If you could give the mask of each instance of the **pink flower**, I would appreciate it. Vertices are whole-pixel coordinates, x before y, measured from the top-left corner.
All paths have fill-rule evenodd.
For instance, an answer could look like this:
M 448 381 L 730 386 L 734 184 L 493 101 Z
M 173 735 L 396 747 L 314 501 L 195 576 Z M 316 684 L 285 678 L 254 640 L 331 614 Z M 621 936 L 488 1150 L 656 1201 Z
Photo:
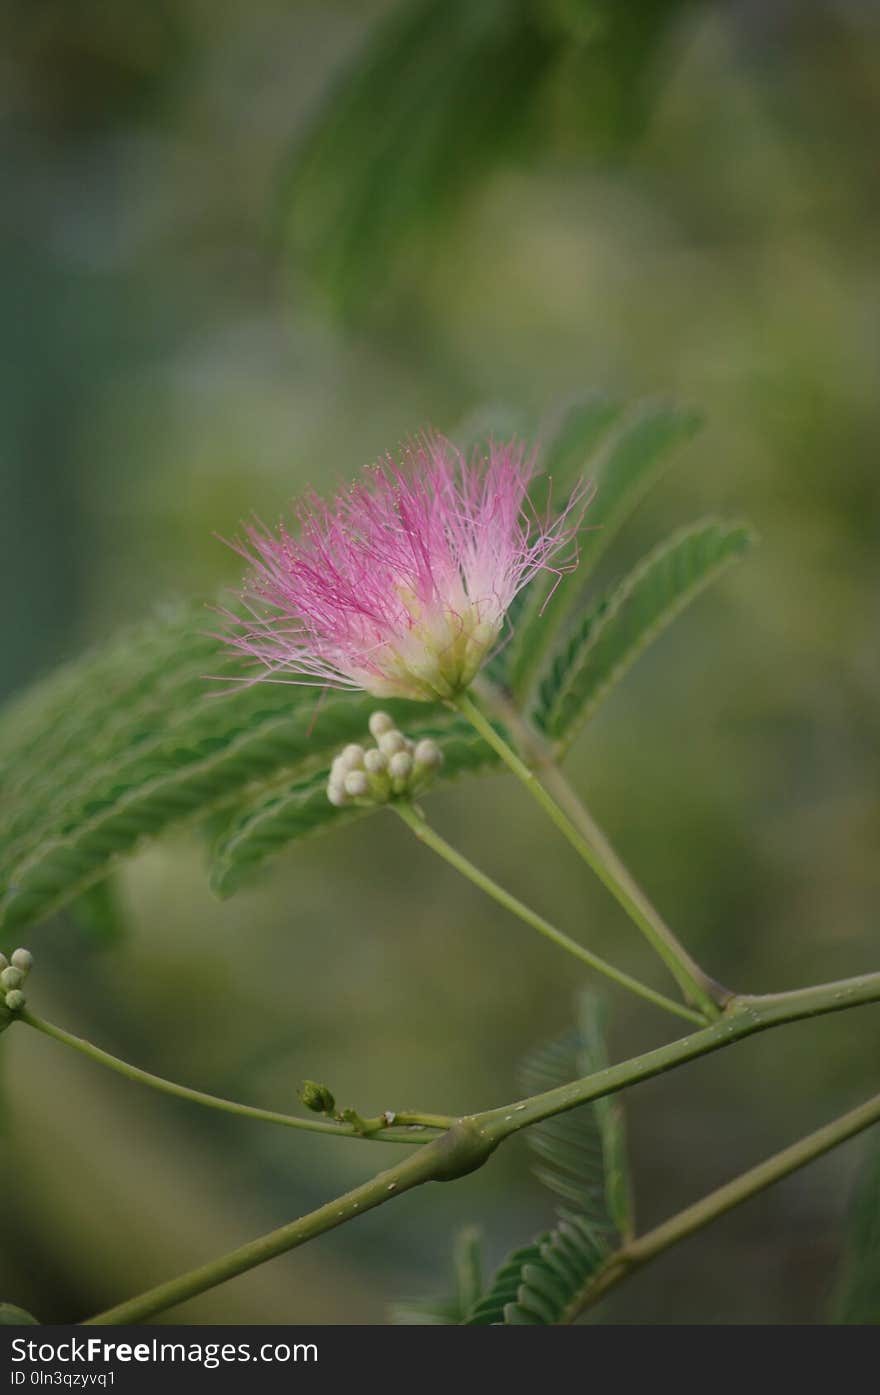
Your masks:
M 376 696 L 425 700 L 448 699 L 468 686 L 497 643 L 512 599 L 541 570 L 562 574 L 576 564 L 576 555 L 558 562 L 560 552 L 571 544 L 589 493 L 582 483 L 558 517 L 539 519 L 526 494 L 534 472 L 534 460 L 517 441 L 489 445 L 488 454 L 467 458 L 444 437 L 426 436 L 406 446 L 399 462 L 390 457 L 365 472 L 366 477 L 327 503 L 313 493 L 299 507 L 300 536 L 293 538 L 282 523 L 277 534 L 259 525 L 247 528 L 247 542 L 233 544 L 252 566 L 242 597 L 247 616 L 229 616 L 236 623 L 223 638 L 262 665 L 262 678 L 362 689 Z

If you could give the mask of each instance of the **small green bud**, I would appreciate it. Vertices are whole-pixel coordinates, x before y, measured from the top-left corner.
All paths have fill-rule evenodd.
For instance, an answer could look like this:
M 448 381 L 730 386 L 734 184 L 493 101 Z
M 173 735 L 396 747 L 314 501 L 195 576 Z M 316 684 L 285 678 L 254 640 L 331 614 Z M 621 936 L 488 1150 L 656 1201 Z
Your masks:
M 386 713 L 382 711 L 377 711 L 372 714 L 369 719 L 369 729 L 372 736 L 378 740 L 383 735 L 394 729 L 394 723 L 392 718 Z
M 362 798 L 369 794 L 369 781 L 365 771 L 355 770 L 348 773 L 345 778 L 344 789 L 346 796 L 353 799 Z
M 25 995 L 18 989 L 14 989 L 6 993 L 5 1000 L 6 1007 L 11 1011 L 17 1011 L 21 1009 L 25 1006 Z
M 328 1114 L 332 1114 L 335 1110 L 335 1099 L 331 1091 L 326 1085 L 310 1080 L 304 1080 L 298 1092 L 298 1096 L 303 1105 L 312 1112 Z
M 378 748 L 389 759 L 395 754 L 406 750 L 407 742 L 400 731 L 394 729 L 384 732 L 378 739 Z
M 17 948 L 13 953 L 11 957 L 11 965 L 21 970 L 25 975 L 29 972 L 33 965 L 33 956 L 27 949 L 21 948 Z
M 9 966 L 0 973 L 0 986 L 7 991 L 18 989 L 24 981 L 25 975 L 21 969 L 13 966 Z

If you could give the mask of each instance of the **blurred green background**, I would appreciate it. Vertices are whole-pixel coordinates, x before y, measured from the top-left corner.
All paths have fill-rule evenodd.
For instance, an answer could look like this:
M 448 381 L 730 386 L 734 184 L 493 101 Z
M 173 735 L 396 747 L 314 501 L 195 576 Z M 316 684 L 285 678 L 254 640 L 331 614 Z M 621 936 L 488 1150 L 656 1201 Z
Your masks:
M 164 600 L 238 580 L 238 562 L 215 541 L 252 509 L 271 517 L 306 483 L 333 484 L 421 425 L 464 431 L 488 402 L 500 420 L 536 420 L 577 391 L 668 395 L 704 409 L 708 423 L 614 547 L 609 576 L 677 525 L 713 510 L 747 514 L 763 544 L 649 653 L 577 744 L 571 771 L 663 912 L 711 971 L 740 990 L 773 990 L 877 968 L 880 548 L 876 131 L 880 107 L 880 22 L 868 0 L 616 5 L 583 0 L 368 3 L 22 0 L 7 7 L 2 65 L 3 157 L 0 555 L 7 570 L 3 686 L 9 692 Z M 177 837 L 137 857 L 122 878 L 126 932 L 102 942 L 61 915 L 25 938 L 38 957 L 34 1008 L 146 1067 L 218 1093 L 290 1109 L 301 1077 L 326 1078 L 344 1104 L 461 1111 L 509 1099 L 522 1051 L 568 1024 L 578 971 L 410 842 L 404 828 L 380 817 L 282 857 L 256 887 L 220 904 L 207 891 L 199 846 Z M 124 1083 L 29 1032 L 4 1037 L 0 1294 L 48 1321 L 73 1321 L 313 1207 L 385 1162 L 390 1148 L 317 1139 L 203 1114 Z M 866 1011 L 784 1029 L 639 1088 L 628 1101 L 640 1220 L 646 1227 L 876 1089 L 880 1019 Z M 463 1183 L 424 1190 L 169 1314 L 165 1321 L 382 1323 L 390 1299 L 440 1289 L 454 1229 L 481 1220 L 492 1261 L 545 1225 L 551 1210 L 516 1143 Z M 841 1243 L 841 1219 L 861 1144 L 852 1144 L 728 1217 L 620 1289 L 598 1314 L 608 1323 L 811 1323 L 825 1321 Z M 631 971 L 660 981 L 635 932 L 518 790 L 500 776 L 437 793 L 431 814 L 493 872 Z M 664 1039 L 667 1027 L 648 1006 L 615 998 L 611 1049 L 616 1059 Z

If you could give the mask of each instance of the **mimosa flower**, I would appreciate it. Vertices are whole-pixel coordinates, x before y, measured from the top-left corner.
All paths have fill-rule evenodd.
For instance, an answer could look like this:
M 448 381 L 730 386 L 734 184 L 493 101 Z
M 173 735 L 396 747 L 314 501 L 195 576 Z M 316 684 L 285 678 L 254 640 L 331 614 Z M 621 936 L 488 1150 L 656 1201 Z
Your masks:
M 448 699 L 466 689 L 499 641 L 507 612 L 516 594 L 542 570 L 560 576 L 577 564 L 572 545 L 589 490 L 581 483 L 558 516 L 540 518 L 527 497 L 536 462 L 520 442 L 495 443 L 469 460 L 445 438 L 429 435 L 408 445 L 398 461 L 389 456 L 328 503 L 312 492 L 298 508 L 299 535 L 294 537 L 282 523 L 277 533 L 258 525 L 247 528 L 247 541 L 234 544 L 252 566 L 241 598 L 248 614 L 229 617 L 235 622 L 224 638 L 262 666 L 261 679 L 363 689 L 374 696 L 427 700 Z

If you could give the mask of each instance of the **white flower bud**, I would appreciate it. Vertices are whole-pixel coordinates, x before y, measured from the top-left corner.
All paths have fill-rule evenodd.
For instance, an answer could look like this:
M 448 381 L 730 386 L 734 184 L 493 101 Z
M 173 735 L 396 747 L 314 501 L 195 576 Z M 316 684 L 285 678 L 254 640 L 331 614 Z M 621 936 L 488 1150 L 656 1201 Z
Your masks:
M 388 761 L 385 755 L 379 750 L 374 748 L 366 751 L 364 759 L 364 765 L 367 772 L 372 775 L 378 775 L 384 773 L 387 769 L 388 765 Z
M 15 990 L 19 989 L 24 981 L 25 975 L 21 969 L 13 966 L 9 966 L 0 973 L 0 986 L 7 991 Z
M 364 754 L 364 747 L 353 742 L 345 747 L 339 759 L 347 771 L 352 771 L 363 768 Z
M 331 779 L 327 787 L 327 797 L 329 802 L 335 807 L 341 807 L 347 803 L 347 797 L 343 786 L 332 779 Z
M 20 990 L 14 989 L 6 994 L 5 999 L 6 1007 L 11 1011 L 15 1011 L 19 1010 L 25 1006 L 25 996 Z
M 8 966 L 9 962 L 5 955 L 2 953 L 0 953 L 0 971 L 4 970 Z
M 371 714 L 368 725 L 371 735 L 377 740 L 386 733 L 394 730 L 394 723 L 392 718 L 386 713 L 382 711 L 378 711 Z
M 11 964 L 22 971 L 26 975 L 32 967 L 33 963 L 33 956 L 27 949 L 19 948 L 14 951 L 11 957 Z
M 402 734 L 396 729 L 385 731 L 378 739 L 378 746 L 381 752 L 389 758 L 406 749 L 406 741 Z
M 413 764 L 411 755 L 405 751 L 400 751 L 392 755 L 388 764 L 389 772 L 395 782 L 407 779 L 412 772 Z
M 437 769 L 443 763 L 443 754 L 438 744 L 431 739 L 426 738 L 418 742 L 414 753 L 415 765 L 428 769 Z
M 406 751 L 401 751 L 394 754 L 389 761 L 389 772 L 391 776 L 392 788 L 395 794 L 402 794 L 406 793 L 413 768 L 412 756 Z
M 353 770 L 346 775 L 344 788 L 345 794 L 351 798 L 361 798 L 369 794 L 369 782 L 366 774 L 359 770 Z

